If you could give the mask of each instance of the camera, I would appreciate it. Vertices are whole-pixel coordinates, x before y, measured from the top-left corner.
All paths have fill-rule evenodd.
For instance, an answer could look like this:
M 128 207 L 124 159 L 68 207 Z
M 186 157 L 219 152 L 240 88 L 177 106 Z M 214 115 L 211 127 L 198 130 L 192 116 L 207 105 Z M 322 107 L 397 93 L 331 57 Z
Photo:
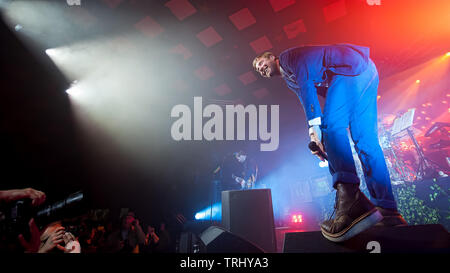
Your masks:
M 32 207 L 30 199 L 25 199 L 19 200 L 6 207 L 1 213 L 0 222 L 0 232 L 6 234 L 14 236 L 10 238 L 17 238 L 17 235 L 22 234 L 26 239 L 30 238 L 28 222 L 32 217 L 40 229 L 44 226 L 60 218 L 67 217 L 75 213 L 79 213 L 82 204 L 85 196 L 81 190 L 70 195 L 64 199 L 56 202 L 41 209 Z

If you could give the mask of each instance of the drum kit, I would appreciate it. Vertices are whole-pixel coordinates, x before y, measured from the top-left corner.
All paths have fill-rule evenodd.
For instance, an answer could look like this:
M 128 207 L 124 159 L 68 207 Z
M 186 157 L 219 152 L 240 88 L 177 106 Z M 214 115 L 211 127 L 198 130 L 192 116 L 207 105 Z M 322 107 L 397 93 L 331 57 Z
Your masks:
M 399 116 L 389 115 L 383 115 L 379 122 L 379 142 L 385 156 L 386 162 L 391 178 L 392 184 L 400 184 L 406 181 L 414 181 L 445 176 L 447 176 L 443 170 L 448 170 L 449 168 L 440 165 L 426 156 L 423 149 L 415 137 L 421 133 L 421 131 L 413 127 L 414 109 L 411 109 Z M 436 130 L 441 132 L 439 141 L 428 146 L 431 149 L 438 150 L 445 158 L 446 150 L 450 145 L 450 136 L 447 128 L 450 127 L 450 123 L 436 122 L 427 130 L 423 137 L 433 138 L 433 134 Z

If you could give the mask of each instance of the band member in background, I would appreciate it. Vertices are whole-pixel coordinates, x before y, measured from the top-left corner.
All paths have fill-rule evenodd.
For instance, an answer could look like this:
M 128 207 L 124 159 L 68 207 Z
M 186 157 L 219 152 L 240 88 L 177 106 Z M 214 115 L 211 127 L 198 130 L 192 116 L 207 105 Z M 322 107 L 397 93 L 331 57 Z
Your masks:
M 377 91 L 379 79 L 375 65 L 369 57 L 369 48 L 347 44 L 339 45 L 313 46 L 296 47 L 283 51 L 278 57 L 268 51 L 258 56 L 253 61 L 253 67 L 262 77 L 269 78 L 281 76 L 289 87 L 299 98 L 306 115 L 311 140 L 310 147 L 313 153 L 322 160 L 328 158 L 330 172 L 333 178 L 333 186 L 336 190 L 335 218 L 324 221 L 321 225 L 322 234 L 329 240 L 338 242 L 347 240 L 381 221 L 386 225 L 402 225 L 406 223 L 398 211 L 392 191 L 390 178 L 382 151 L 378 141 L 377 130 Z M 371 201 L 359 190 L 359 182 L 348 137 L 348 127 L 364 170 L 365 180 L 371 196 Z M 326 98 L 323 113 L 318 98 L 318 93 Z
M 242 151 L 234 152 L 232 156 L 225 160 L 223 165 L 222 180 L 222 190 L 244 190 L 251 189 L 255 188 L 255 184 L 257 180 L 258 172 L 258 168 L 256 162 L 252 159 L 248 158 L 247 154 Z
M 242 151 L 240 151 L 233 154 L 235 158 L 240 164 L 240 168 L 237 169 L 237 172 L 232 174 L 232 178 L 241 186 L 241 189 L 251 189 L 255 188 L 256 179 L 257 179 L 258 168 L 256 164 L 253 160 L 247 159 L 247 155 Z

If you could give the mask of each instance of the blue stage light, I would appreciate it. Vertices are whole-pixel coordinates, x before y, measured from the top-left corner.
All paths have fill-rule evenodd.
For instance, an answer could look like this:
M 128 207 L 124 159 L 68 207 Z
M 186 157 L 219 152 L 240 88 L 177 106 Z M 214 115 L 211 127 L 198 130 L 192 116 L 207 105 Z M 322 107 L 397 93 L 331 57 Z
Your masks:
M 203 209 L 195 214 L 195 219 L 198 220 L 210 220 L 221 221 L 222 214 L 222 210 L 221 203 L 217 203 L 210 206 L 209 206 Z M 212 214 L 212 218 L 211 216 Z

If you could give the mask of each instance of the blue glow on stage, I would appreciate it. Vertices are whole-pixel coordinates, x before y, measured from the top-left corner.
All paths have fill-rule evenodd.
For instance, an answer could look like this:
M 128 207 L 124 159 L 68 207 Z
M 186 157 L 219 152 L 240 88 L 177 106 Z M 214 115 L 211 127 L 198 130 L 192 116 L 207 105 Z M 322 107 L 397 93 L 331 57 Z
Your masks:
M 222 208 L 221 203 L 215 203 L 215 204 L 204 209 L 200 211 L 195 214 L 195 219 L 198 220 L 210 220 L 221 221 L 222 215 Z M 212 218 L 211 216 L 212 214 Z

